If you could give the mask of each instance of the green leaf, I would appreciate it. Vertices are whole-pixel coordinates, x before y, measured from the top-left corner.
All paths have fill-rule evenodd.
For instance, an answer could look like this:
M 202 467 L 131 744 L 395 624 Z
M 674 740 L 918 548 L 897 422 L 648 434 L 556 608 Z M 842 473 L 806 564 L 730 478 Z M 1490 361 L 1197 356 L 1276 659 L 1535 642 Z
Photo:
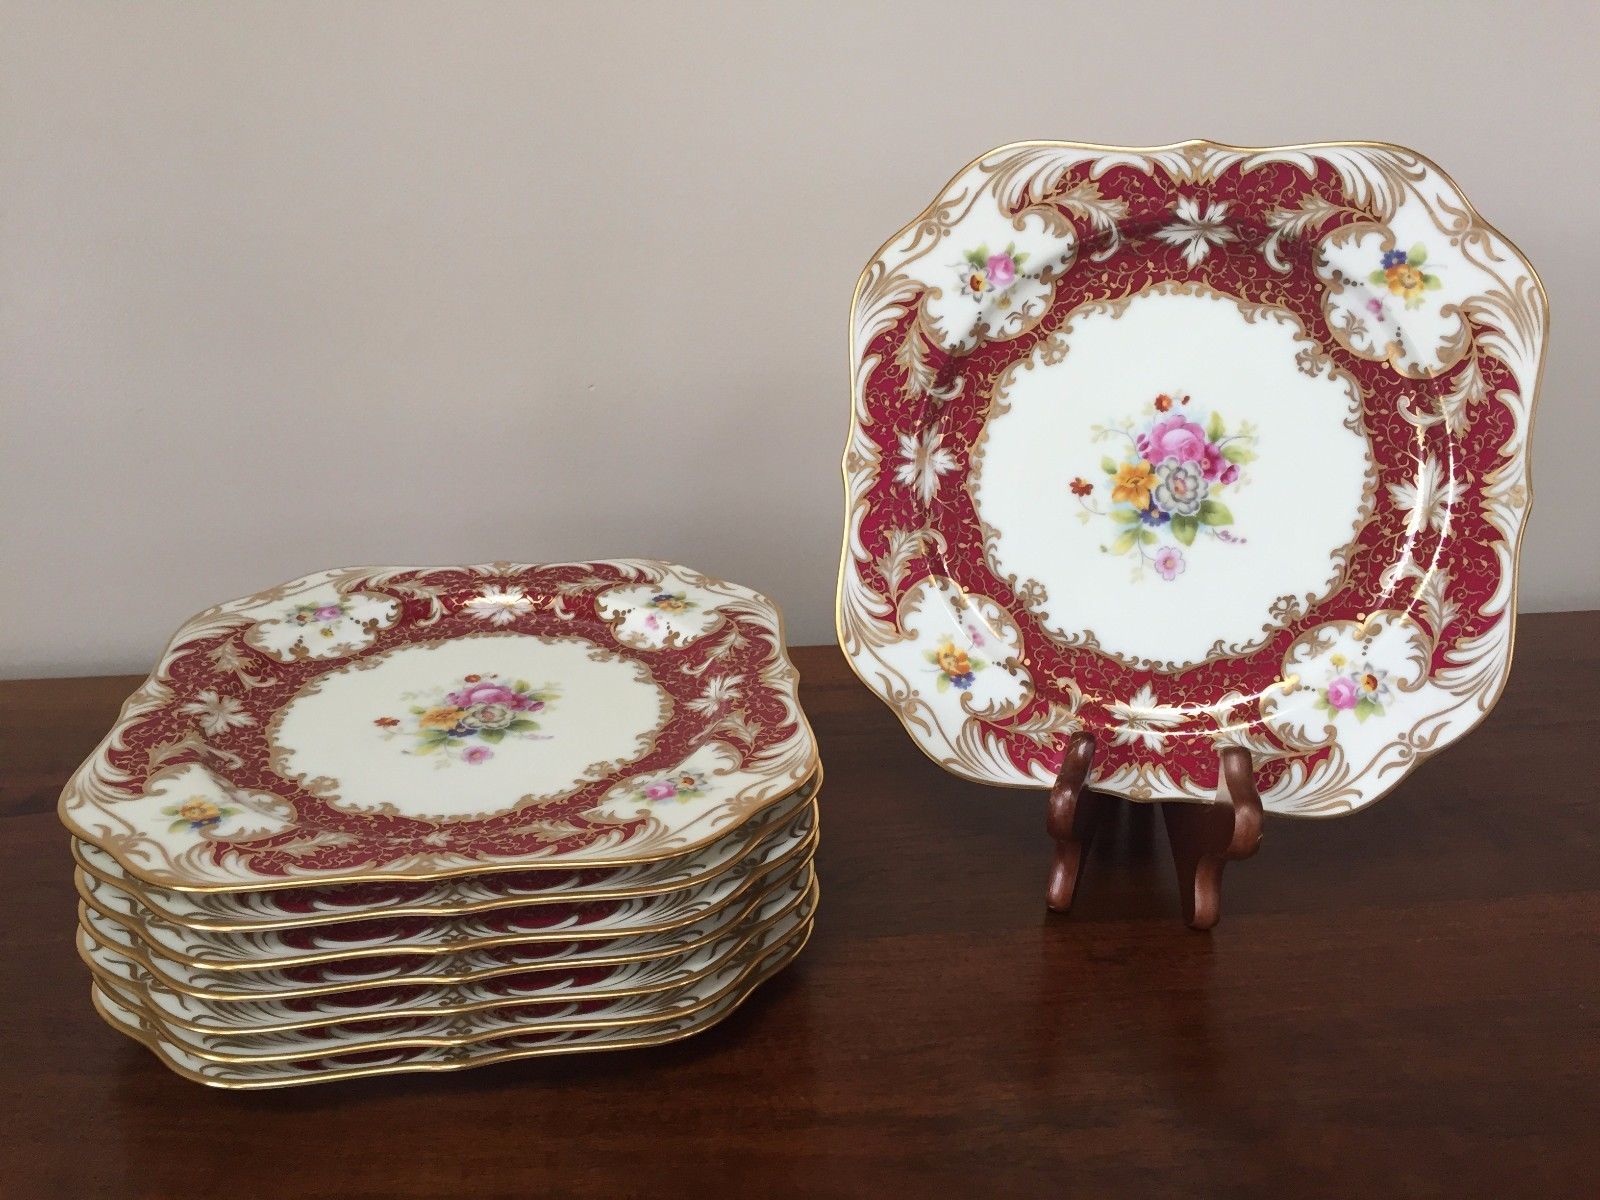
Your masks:
M 1111 457 L 1107 456 L 1102 458 L 1100 465 L 1102 470 L 1109 475 L 1116 475 L 1118 468 L 1118 464 Z
M 505 731 L 493 729 L 484 729 L 478 731 L 478 735 L 482 740 L 491 744 L 497 744 L 503 740 L 505 735 Z
M 1114 520 L 1122 524 L 1136 524 L 1139 520 L 1139 511 L 1129 507 L 1120 507 L 1111 509 L 1110 514 Z
M 528 681 L 521 679 L 517 679 L 513 686 L 513 690 L 523 693 L 532 692 L 532 686 Z
M 1225 505 L 1218 501 L 1208 499 L 1202 502 L 1198 516 L 1198 520 L 1202 524 L 1210 526 L 1226 525 L 1232 523 L 1234 519 L 1230 509 Z
M 1427 260 L 1427 252 L 1423 243 L 1419 242 L 1411 247 L 1407 255 L 1407 264 L 1414 267 L 1422 266 Z
M 1387 284 L 1387 277 L 1385 271 L 1380 269 L 1372 272 L 1369 276 L 1369 282 L 1375 285 L 1383 286 Z
M 1193 516 L 1174 516 L 1170 524 L 1171 530 L 1175 538 L 1185 546 L 1193 545 L 1199 523 L 1197 518 Z
M 973 265 L 979 267 L 985 267 L 988 254 L 988 250 L 986 244 L 982 244 L 973 250 L 968 252 L 966 256 L 966 260 Z
M 1019 268 L 1026 262 L 1029 257 L 1029 253 L 1022 253 L 1013 255 L 1013 265 Z
M 1139 536 L 1140 542 L 1145 545 L 1154 545 L 1157 541 L 1157 535 L 1153 530 L 1145 529 L 1140 531 Z
M 950 681 L 947 675 L 941 673 L 936 680 L 936 687 L 938 691 L 942 693 L 948 690 L 950 686 Z
M 988 665 L 987 661 L 980 658 L 969 656 L 969 669 L 975 672 L 983 669 Z
M 1437 290 L 1442 287 L 1442 283 L 1439 277 L 1432 275 L 1424 275 L 1424 286 L 1426 290 Z
M 1222 455 L 1228 461 L 1235 464 L 1242 465 L 1255 460 L 1257 456 L 1246 447 L 1238 443 L 1230 443 L 1222 448 Z
M 1214 442 L 1222 438 L 1225 432 L 1224 423 L 1219 413 L 1213 412 L 1209 419 L 1206 430 L 1208 439 Z
M 1140 532 L 1137 528 L 1130 528 L 1116 538 L 1108 549 L 1109 553 L 1117 555 L 1126 554 L 1134 548 Z
M 412 752 L 419 755 L 434 753 L 443 745 L 443 741 L 426 741 L 418 744 Z
M 525 718 L 518 718 L 513 720 L 507 728 L 511 732 L 530 732 L 539 730 L 539 724 L 532 720 Z

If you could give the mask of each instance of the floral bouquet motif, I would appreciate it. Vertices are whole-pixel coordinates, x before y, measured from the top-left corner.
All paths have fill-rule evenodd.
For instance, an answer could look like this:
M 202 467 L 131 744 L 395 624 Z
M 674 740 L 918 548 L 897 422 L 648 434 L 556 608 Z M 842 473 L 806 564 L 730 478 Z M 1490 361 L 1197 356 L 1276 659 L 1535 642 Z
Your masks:
M 164 807 L 161 813 L 174 818 L 169 827 L 169 833 L 187 829 L 194 833 L 216 825 L 226 818 L 235 815 L 239 810 L 229 805 L 220 805 L 203 796 L 191 796 L 182 802 Z
M 651 596 L 644 606 L 652 611 L 647 614 L 644 620 L 645 627 L 652 630 L 660 630 L 665 623 L 662 613 L 667 617 L 688 612 L 697 608 L 699 604 L 689 599 L 685 591 L 673 592 L 662 591 Z
M 683 802 L 700 797 L 705 793 L 708 782 L 706 773 L 698 771 L 680 771 L 636 782 L 629 790 L 632 798 L 641 803 L 652 803 Z
M 1165 580 L 1173 581 L 1188 568 L 1184 552 L 1202 536 L 1234 545 L 1245 541 L 1230 530 L 1234 518 L 1224 499 L 1227 490 L 1242 483 L 1242 468 L 1254 459 L 1254 426 L 1246 421 L 1231 433 L 1219 412 L 1205 416 L 1190 407 L 1191 397 L 1158 394 L 1142 424 L 1129 419 L 1116 427 L 1092 426 L 1093 441 L 1119 443 L 1122 452 L 1103 457 L 1100 464 L 1111 503 L 1103 509 L 1092 498 L 1097 486 L 1080 476 L 1071 482 L 1071 490 L 1085 510 L 1080 518 L 1105 517 L 1122 529 L 1102 550 L 1112 555 L 1137 555 L 1136 579 L 1150 566 Z
M 332 603 L 305 603 L 296 605 L 286 618 L 289 623 L 303 628 L 313 626 L 318 627 L 317 631 L 322 637 L 331 638 L 335 636 L 332 626 L 348 614 L 348 602 L 342 598 Z
M 1402 298 L 1407 309 L 1414 310 L 1424 306 L 1424 292 L 1441 289 L 1442 284 L 1440 277 L 1422 270 L 1427 258 L 1425 246 L 1419 242 L 1412 246 L 1409 251 L 1394 250 L 1383 253 L 1381 267 L 1370 274 L 1369 282 L 1375 286 L 1387 288 L 1389 292 Z
M 1343 654 L 1334 654 L 1330 660 L 1335 670 L 1342 673 L 1333 676 L 1317 694 L 1316 705 L 1332 718 L 1346 712 L 1353 713 L 1358 722 L 1364 722 L 1371 716 L 1383 714 L 1385 702 L 1390 696 L 1389 673 L 1365 661 L 1357 669 L 1346 671 L 1347 660 Z
M 663 591 L 652 595 L 646 603 L 647 607 L 660 611 L 670 613 L 688 612 L 698 607 L 696 602 L 689 599 L 686 591 L 671 592 Z
M 1017 252 L 1014 241 L 1002 252 L 991 254 L 987 245 L 981 245 L 967 252 L 963 260 L 956 268 L 962 293 L 978 301 L 992 295 L 996 297 L 997 306 L 1002 309 L 1009 307 L 1009 298 L 1005 295 L 1018 279 L 1020 270 L 1028 258 L 1028 254 Z
M 937 670 L 936 687 L 941 693 L 952 687 L 964 692 L 974 687 L 976 673 L 989 665 L 986 661 L 971 655 L 969 651 L 956 646 L 953 640 L 946 639 L 936 650 L 927 652 L 927 657 Z
M 375 720 L 386 741 L 398 735 L 412 740 L 413 745 L 403 753 L 421 755 L 440 754 L 440 766 L 456 760 L 477 766 L 494 756 L 492 748 L 509 737 L 527 740 L 539 738 L 540 724 L 533 718 L 559 697 L 558 685 L 547 683 L 536 690 L 527 680 L 502 681 L 497 674 L 466 674 L 459 687 L 402 694 L 402 699 L 420 701 L 409 706 L 409 720 L 385 715 Z

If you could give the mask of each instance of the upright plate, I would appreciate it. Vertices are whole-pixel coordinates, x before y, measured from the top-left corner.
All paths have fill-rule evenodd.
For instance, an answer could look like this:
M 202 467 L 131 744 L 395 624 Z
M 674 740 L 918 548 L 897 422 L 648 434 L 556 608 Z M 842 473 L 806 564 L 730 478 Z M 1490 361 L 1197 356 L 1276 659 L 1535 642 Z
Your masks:
M 623 866 L 678 856 L 712 841 L 799 789 L 817 769 L 816 744 L 801 712 L 776 607 L 755 592 L 664 563 L 632 560 L 572 564 L 334 570 L 212 608 L 186 623 L 100 747 L 67 783 L 59 813 L 74 835 L 108 853 L 138 883 L 182 891 L 237 891 L 394 879 L 429 879 L 519 868 Z
M 1512 656 L 1517 550 L 1527 514 L 1529 430 L 1547 327 L 1547 300 L 1531 267 L 1431 162 L 1396 146 L 1338 144 L 1253 150 L 1194 141 L 1151 151 L 1032 142 L 1000 148 L 969 165 L 863 271 L 852 311 L 853 422 L 844 462 L 848 512 L 838 598 L 838 637 L 857 674 L 895 710 L 921 748 L 951 771 L 989 784 L 1048 787 L 1072 731 L 1097 733 L 1096 787 L 1139 800 L 1211 798 L 1220 744 L 1250 748 L 1267 808 L 1302 815 L 1335 815 L 1370 803 L 1481 719 L 1501 693 Z

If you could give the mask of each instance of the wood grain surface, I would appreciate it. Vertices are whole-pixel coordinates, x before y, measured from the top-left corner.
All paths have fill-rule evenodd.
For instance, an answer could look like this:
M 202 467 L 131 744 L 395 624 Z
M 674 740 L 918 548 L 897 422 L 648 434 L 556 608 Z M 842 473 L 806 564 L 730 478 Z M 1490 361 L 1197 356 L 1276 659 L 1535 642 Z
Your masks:
M 840 1196 L 1597 1196 L 1600 1180 L 1600 613 L 1524 617 L 1508 692 L 1480 730 L 1420 769 L 1379 805 L 1347 820 L 1268 819 L 1261 853 L 1228 869 L 1224 922 L 1208 935 L 1183 928 L 1161 823 L 1147 807 L 1123 814 L 1097 835 L 1070 917 L 1046 912 L 1045 794 L 986 789 L 949 776 L 924 757 L 830 647 L 795 651 L 825 761 L 818 931 L 800 960 L 718 1029 L 677 1045 L 613 1055 L 525 1062 L 447 1076 L 402 1076 L 272 1093 L 223 1093 L 182 1080 L 97 1020 L 72 946 L 73 896 L 66 836 L 53 814 L 60 785 L 106 730 L 135 678 L 0 682 L 0 886 L 4 886 L 0 1196 L 19 1197 Z

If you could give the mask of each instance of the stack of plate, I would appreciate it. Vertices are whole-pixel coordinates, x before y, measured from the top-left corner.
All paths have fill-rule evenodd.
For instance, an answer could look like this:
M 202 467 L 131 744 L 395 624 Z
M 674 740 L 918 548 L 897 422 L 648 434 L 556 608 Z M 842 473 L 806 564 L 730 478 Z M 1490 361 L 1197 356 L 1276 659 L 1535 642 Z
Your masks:
M 78 943 L 101 1015 L 182 1074 L 213 1086 L 253 1088 L 661 1043 L 710 1027 L 800 952 L 810 932 L 818 892 L 813 872 L 820 767 L 772 603 L 749 591 L 663 562 L 328 571 L 213 608 L 189 621 L 62 796 L 81 898 Z

